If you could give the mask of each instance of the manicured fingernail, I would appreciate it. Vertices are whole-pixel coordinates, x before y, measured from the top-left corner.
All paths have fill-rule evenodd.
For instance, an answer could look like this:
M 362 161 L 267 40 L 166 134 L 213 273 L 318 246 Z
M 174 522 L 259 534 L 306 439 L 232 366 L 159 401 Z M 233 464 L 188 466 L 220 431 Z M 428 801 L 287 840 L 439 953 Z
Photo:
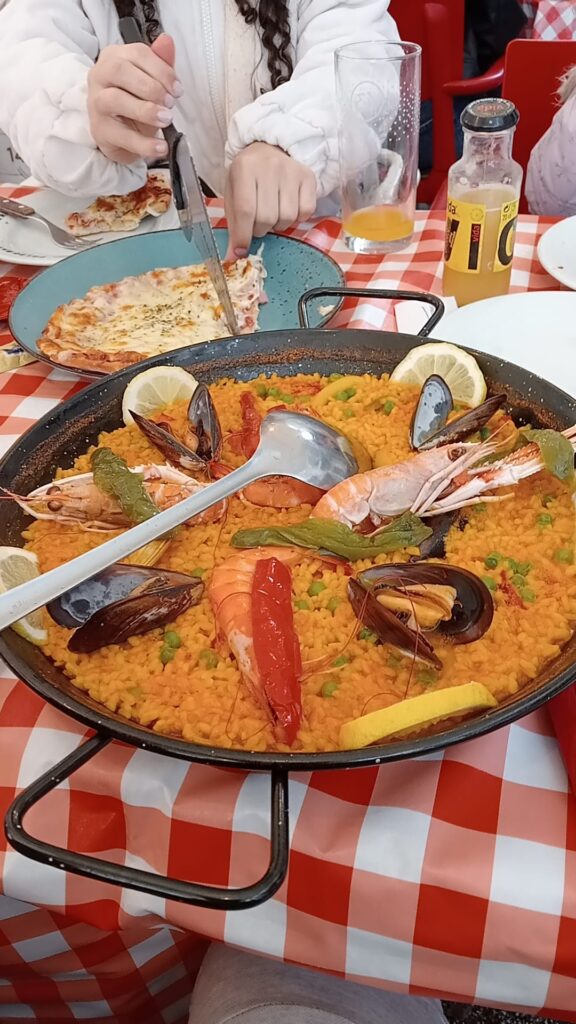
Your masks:
M 173 113 L 169 109 L 159 108 L 157 115 L 157 121 L 161 126 L 166 126 L 172 122 L 173 117 Z
M 171 94 L 167 93 L 164 98 L 164 106 L 168 108 L 173 108 L 175 104 L 175 98 Z
M 155 151 L 158 155 L 164 155 L 167 153 L 168 149 L 166 142 L 158 140 L 160 141 L 156 142 L 154 147 Z
M 174 96 L 178 98 L 182 96 L 184 92 L 183 87 L 179 80 L 175 80 L 172 88 L 172 92 Z
M 234 249 L 234 255 L 237 259 L 246 257 L 248 254 L 248 250 L 245 248 L 238 248 Z

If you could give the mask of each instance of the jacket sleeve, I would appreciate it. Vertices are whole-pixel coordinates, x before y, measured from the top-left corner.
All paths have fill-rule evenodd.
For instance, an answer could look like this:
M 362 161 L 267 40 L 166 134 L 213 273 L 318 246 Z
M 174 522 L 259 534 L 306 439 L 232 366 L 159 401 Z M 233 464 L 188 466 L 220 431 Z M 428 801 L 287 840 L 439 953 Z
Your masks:
M 555 116 L 551 126 L 533 149 L 528 166 L 525 192 L 530 210 L 535 214 L 566 217 L 576 214 L 576 94 L 573 93 Z
M 126 167 L 109 160 L 100 153 L 90 132 L 87 108 L 87 75 L 101 48 L 109 39 L 99 40 L 83 10 L 81 0 L 16 0 L 0 11 L 0 128 L 4 130 L 36 179 L 69 195 L 85 196 L 129 192 L 145 182 L 146 168 L 144 161 Z M 114 8 L 110 3 L 111 16 L 106 26 L 112 33 Z
M 282 148 L 294 158 L 310 167 L 315 172 L 320 198 L 329 195 L 338 183 L 337 111 L 335 94 L 334 51 L 347 43 L 376 39 L 399 40 L 395 23 L 387 12 L 388 0 L 344 0 L 336 3 L 332 0 L 299 0 L 295 39 L 295 68 L 290 81 L 259 97 L 234 115 L 228 125 L 227 164 L 245 147 L 255 142 L 262 142 Z

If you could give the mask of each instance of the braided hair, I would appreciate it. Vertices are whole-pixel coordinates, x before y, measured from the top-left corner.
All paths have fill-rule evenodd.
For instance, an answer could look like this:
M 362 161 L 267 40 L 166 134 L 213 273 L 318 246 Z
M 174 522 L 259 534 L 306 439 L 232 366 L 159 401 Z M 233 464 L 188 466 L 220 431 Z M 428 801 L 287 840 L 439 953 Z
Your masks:
M 267 66 L 273 89 L 289 80 L 293 71 L 293 63 L 290 53 L 290 27 L 288 11 L 288 0 L 235 0 L 239 12 L 249 25 L 258 22 L 262 36 L 262 42 L 267 55 Z M 140 0 L 148 38 L 151 43 L 161 32 L 156 0 Z

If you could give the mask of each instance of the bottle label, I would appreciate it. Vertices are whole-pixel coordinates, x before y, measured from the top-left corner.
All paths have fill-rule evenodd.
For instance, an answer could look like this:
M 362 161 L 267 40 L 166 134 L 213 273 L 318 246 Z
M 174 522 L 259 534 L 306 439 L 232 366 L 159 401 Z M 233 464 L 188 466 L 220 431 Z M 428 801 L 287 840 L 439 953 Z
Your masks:
M 512 258 L 516 224 L 519 204 L 517 199 L 503 204 L 500 210 L 486 207 L 483 203 L 471 203 L 448 197 L 444 259 L 447 267 L 459 272 L 474 274 L 503 271 L 509 269 Z M 493 231 L 497 223 L 496 235 Z

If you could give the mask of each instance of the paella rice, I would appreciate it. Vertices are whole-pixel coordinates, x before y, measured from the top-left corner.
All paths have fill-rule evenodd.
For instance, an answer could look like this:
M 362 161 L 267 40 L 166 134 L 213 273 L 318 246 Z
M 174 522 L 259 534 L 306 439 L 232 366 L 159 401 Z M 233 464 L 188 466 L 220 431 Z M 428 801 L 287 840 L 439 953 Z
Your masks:
M 45 651 L 78 687 L 111 710 L 164 734 L 171 734 L 199 744 L 254 750 L 330 751 L 338 748 L 342 724 L 410 697 L 471 682 L 482 683 L 499 702 L 535 678 L 571 636 L 576 622 L 575 510 L 569 488 L 546 471 L 521 481 L 501 503 L 477 503 L 450 529 L 446 541 L 446 561 L 477 574 L 491 591 L 495 610 L 491 627 L 477 642 L 459 646 L 435 636 L 433 646 L 443 665 L 440 671 L 418 663 L 360 626 L 347 595 L 348 575 L 344 566 L 326 563 L 314 552 L 303 550 L 301 559 L 292 568 L 292 600 L 302 659 L 302 725 L 292 747 L 279 740 L 267 715 L 244 684 L 236 660 L 218 635 L 207 586 L 201 600 L 167 628 L 178 639 L 169 658 L 163 658 L 166 632 L 161 628 L 85 655 L 68 650 L 69 631 L 45 616 L 48 639 Z M 321 406 L 322 419 L 364 446 L 376 467 L 392 465 L 410 457 L 409 427 L 420 390 L 387 378 L 364 375 L 351 387 L 334 387 Z M 251 527 L 293 525 L 308 519 L 312 510 L 308 504 L 286 509 L 256 507 L 239 496 L 229 501 L 225 517 L 182 527 L 161 556 L 161 567 L 198 576 L 208 585 L 214 569 L 237 550 L 230 544 L 237 531 Z M 221 461 L 234 468 L 245 460 L 233 440 L 242 429 L 241 395 L 249 393 L 260 416 L 281 402 L 307 407 L 308 395 L 329 383 L 316 374 L 290 377 L 260 377 L 244 384 L 224 379 L 209 387 L 225 435 Z M 35 521 L 24 532 L 26 547 L 36 553 L 42 573 L 103 542 L 111 536 L 48 519 Z M 160 461 L 157 451 L 133 424 L 100 436 L 99 443 L 121 456 L 131 468 Z M 177 435 L 185 435 L 187 405 L 176 404 L 163 412 Z M 411 548 L 376 557 L 377 562 L 406 562 L 419 551 Z M 91 450 L 58 477 L 90 471 Z M 354 562 L 355 573 L 375 562 Z

